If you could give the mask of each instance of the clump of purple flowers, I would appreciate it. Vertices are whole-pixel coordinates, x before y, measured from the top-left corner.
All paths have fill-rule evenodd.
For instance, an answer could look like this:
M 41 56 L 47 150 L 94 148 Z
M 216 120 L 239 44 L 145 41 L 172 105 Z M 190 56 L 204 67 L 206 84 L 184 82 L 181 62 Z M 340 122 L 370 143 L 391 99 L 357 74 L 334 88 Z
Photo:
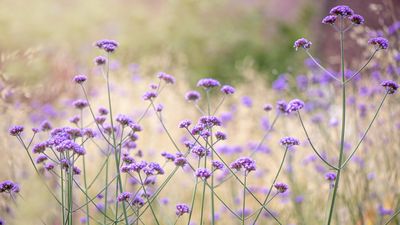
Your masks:
M 186 204 L 177 204 L 176 207 L 176 214 L 178 217 L 190 212 L 190 209 L 188 205 Z

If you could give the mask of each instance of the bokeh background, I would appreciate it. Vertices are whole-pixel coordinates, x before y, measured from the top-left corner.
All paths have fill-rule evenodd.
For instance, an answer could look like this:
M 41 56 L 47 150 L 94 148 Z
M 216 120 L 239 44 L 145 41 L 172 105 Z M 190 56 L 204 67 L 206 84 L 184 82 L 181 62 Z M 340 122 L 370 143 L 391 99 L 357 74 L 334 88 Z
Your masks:
M 96 40 L 105 38 L 117 40 L 120 44 L 117 53 L 112 56 L 111 66 L 115 107 L 119 112 L 138 116 L 145 106 L 141 98 L 149 83 L 155 82 L 155 74 L 159 71 L 165 71 L 177 77 L 177 88 L 167 89 L 161 101 L 165 106 L 165 115 L 168 126 L 174 129 L 181 119 L 197 117 L 193 106 L 185 102 L 183 96 L 201 77 L 212 77 L 236 87 L 239 94 L 226 102 L 221 114 L 235 112 L 236 122 L 226 127 L 232 139 L 231 146 L 246 146 L 262 137 L 264 127 L 272 121 L 273 115 L 265 115 L 261 106 L 283 98 L 290 99 L 298 96 L 307 98 L 306 89 L 296 87 L 298 75 L 304 74 L 310 77 L 316 72 L 311 69 L 305 53 L 293 51 L 293 42 L 300 37 L 306 37 L 313 42 L 312 53 L 330 68 L 336 69 L 339 62 L 337 36 L 333 35 L 331 27 L 321 24 L 321 20 L 334 5 L 347 4 L 366 19 L 365 26 L 356 28 L 350 33 L 346 42 L 347 65 L 355 69 L 368 57 L 367 39 L 381 34 L 390 40 L 391 49 L 378 55 L 376 63 L 370 65 L 361 86 L 354 87 L 353 93 L 357 95 L 362 87 L 376 86 L 377 80 L 369 79 L 372 72 L 379 72 L 383 78 L 399 78 L 400 1 L 396 0 L 337 1 L 291 0 L 140 0 L 120 0 L 112 1 L 84 0 L 53 1 L 47 0 L 30 1 L 0 0 L 0 111 L 1 115 L 0 180 L 13 179 L 21 182 L 24 199 L 15 204 L 5 197 L 0 199 L 0 216 L 8 219 L 10 224 L 40 224 L 40 218 L 44 218 L 50 224 L 56 224 L 54 204 L 33 176 L 33 171 L 26 156 L 16 141 L 7 135 L 8 128 L 13 124 L 25 124 L 28 128 L 37 126 L 46 119 L 55 125 L 65 125 L 74 112 L 69 106 L 72 100 L 82 97 L 80 91 L 71 81 L 75 74 L 87 74 L 91 81 L 89 87 L 91 96 L 97 100 L 97 106 L 105 105 L 104 97 L 105 91 L 101 75 L 94 65 L 93 58 L 101 53 L 92 46 Z M 367 163 L 367 168 L 354 168 L 348 180 L 360 169 L 366 177 L 375 172 L 377 178 L 370 189 L 365 189 L 366 196 L 350 197 L 343 195 L 340 203 L 348 206 L 339 209 L 347 224 L 380 224 L 379 206 L 394 209 L 400 205 L 397 173 L 393 174 L 398 168 L 399 151 L 398 128 L 394 128 L 399 120 L 398 107 L 391 110 L 387 108 L 375 134 L 380 136 L 370 144 L 382 152 L 387 137 L 393 137 L 395 142 L 388 146 L 390 154 L 384 159 L 377 157 Z M 297 186 L 296 195 L 290 196 L 294 202 L 297 197 L 306 196 L 304 212 L 293 203 L 285 213 L 285 205 L 277 204 L 276 209 L 285 218 L 294 213 L 298 216 L 287 220 L 294 224 L 301 215 L 313 224 L 319 224 L 325 212 L 316 215 L 312 212 L 320 206 L 313 199 L 325 199 L 328 185 L 319 193 L 319 182 L 323 182 L 323 175 L 313 181 L 308 181 L 309 174 L 319 174 L 314 167 L 301 170 L 296 180 Z M 145 123 L 148 132 L 140 142 L 147 158 L 158 159 L 158 153 L 171 147 L 155 118 L 150 117 Z M 255 161 L 271 160 L 274 169 L 278 164 L 279 156 L 277 140 L 285 134 L 305 138 L 295 118 L 282 122 L 266 144 L 275 152 L 267 159 L 261 157 Z M 309 121 L 318 120 L 314 116 L 322 117 L 326 124 L 338 115 L 335 90 L 328 90 L 325 96 L 333 105 L 329 116 L 322 110 L 310 113 Z M 325 151 L 335 153 L 335 149 L 329 146 L 335 139 L 327 139 L 325 135 L 335 137 L 335 130 L 315 124 L 313 128 L 319 144 L 327 146 Z M 354 119 L 354 125 L 347 135 L 352 139 L 369 123 Z M 300 164 L 308 155 L 309 145 L 298 148 L 308 152 L 299 154 L 292 160 Z M 379 101 L 379 95 L 369 98 L 360 98 L 360 102 L 375 103 L 368 108 L 375 108 Z M 363 208 L 365 221 L 351 219 L 359 208 Z M 367 196 L 372 193 L 389 192 L 372 200 Z M 362 206 L 356 204 L 365 197 L 369 202 Z M 357 193 L 357 182 L 354 186 L 344 187 Z M 353 114 L 358 116 L 359 110 L 355 105 Z M 174 193 L 171 198 L 180 198 L 179 193 Z M 172 203 L 169 207 L 172 217 L 174 212 Z M 398 97 L 391 105 L 399 105 Z M 182 134 L 177 131 L 175 135 L 178 139 Z M 334 134 L 322 134 L 324 130 Z M 96 161 L 95 156 L 92 160 L 94 166 Z M 189 190 L 186 197 L 191 198 Z

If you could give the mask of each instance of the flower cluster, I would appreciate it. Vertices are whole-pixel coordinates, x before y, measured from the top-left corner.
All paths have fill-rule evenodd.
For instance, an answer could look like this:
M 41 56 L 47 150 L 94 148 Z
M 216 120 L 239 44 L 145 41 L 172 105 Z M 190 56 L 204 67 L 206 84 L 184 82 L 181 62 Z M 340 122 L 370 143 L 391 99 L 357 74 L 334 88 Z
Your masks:
M 0 185 L 0 193 L 19 193 L 20 189 L 19 185 L 16 183 L 12 181 L 8 180 L 1 182 Z
M 95 43 L 95 46 L 99 48 L 99 49 L 103 49 L 105 51 L 109 53 L 111 53 L 115 51 L 119 44 L 114 40 L 102 39 L 104 40 L 100 40 Z
M 186 204 L 177 204 L 176 207 L 176 214 L 177 216 L 181 216 L 185 214 L 190 212 L 190 209 L 188 205 Z
M 239 171 L 243 169 L 246 173 L 257 170 L 256 169 L 256 164 L 254 160 L 248 157 L 243 157 L 236 159 L 232 164 L 231 162 L 230 168 Z

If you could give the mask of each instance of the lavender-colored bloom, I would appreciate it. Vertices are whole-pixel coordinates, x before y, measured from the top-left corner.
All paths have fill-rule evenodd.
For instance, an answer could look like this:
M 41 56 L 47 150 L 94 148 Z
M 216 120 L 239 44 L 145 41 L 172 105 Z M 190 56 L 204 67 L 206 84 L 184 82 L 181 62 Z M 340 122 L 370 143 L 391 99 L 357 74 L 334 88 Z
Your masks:
M 354 13 L 354 11 L 348 6 L 344 5 L 340 5 L 335 7 L 330 10 L 330 14 L 339 16 L 348 17 L 353 15 Z
M 379 49 L 387 49 L 389 46 L 389 41 L 386 39 L 382 37 L 377 37 L 375 38 L 371 38 L 368 42 L 368 44 L 373 45 Z
M 263 110 L 267 112 L 272 110 L 273 108 L 274 107 L 270 104 L 266 104 L 263 106 Z
M 226 140 L 227 136 L 226 134 L 220 131 L 218 131 L 215 133 L 215 137 L 218 139 L 216 140 Z
M 133 123 L 133 120 L 128 117 L 129 116 L 123 115 L 119 115 L 116 117 L 116 121 L 122 125 L 123 126 L 127 126 L 132 123 Z
M 335 15 L 329 15 L 325 17 L 322 21 L 323 24 L 328 24 L 332 25 L 336 22 L 337 18 L 337 16 Z
M 280 144 L 288 148 L 296 145 L 299 145 L 300 143 L 298 139 L 291 137 L 284 137 L 280 140 Z
M 187 101 L 191 101 L 195 102 L 199 100 L 200 100 L 201 96 L 199 92 L 195 91 L 190 91 L 185 94 L 185 98 Z
M 80 122 L 80 117 L 76 115 L 74 116 L 73 117 L 69 119 L 69 122 L 76 124 L 78 124 L 79 120 Z
M 163 109 L 165 107 L 161 104 L 159 104 L 155 107 L 157 112 L 161 112 Z
M 163 169 L 159 164 L 154 162 L 150 162 L 143 170 L 144 171 L 146 175 L 150 176 L 151 175 L 161 175 L 165 173 Z
M 230 168 L 238 171 L 243 169 L 244 171 L 248 173 L 256 170 L 256 165 L 254 160 L 248 157 L 242 157 L 240 158 L 239 158 L 232 163 L 231 162 Z
M 137 196 L 135 196 L 135 197 L 132 201 L 132 205 L 136 206 L 137 207 L 141 207 L 143 206 L 145 202 L 144 201 L 141 197 Z
M 200 79 L 197 84 L 198 87 L 202 87 L 206 89 L 212 88 L 215 87 L 220 86 L 220 82 L 214 79 L 210 78 L 202 78 L 204 79 Z
M 124 193 L 120 193 L 117 198 L 118 202 L 122 202 L 125 201 L 129 202 L 130 200 L 133 196 L 133 194 L 129 192 L 122 192 Z
M 74 107 L 78 109 L 82 109 L 88 106 L 88 102 L 87 101 L 82 99 L 79 99 L 77 100 L 72 103 Z
M 157 92 L 153 91 L 148 91 L 143 95 L 143 99 L 145 100 L 149 100 L 153 99 L 157 97 Z
M 19 193 L 20 189 L 19 185 L 16 183 L 12 181 L 8 180 L 1 182 L 0 185 L 0 193 L 6 192 L 7 193 Z
M 47 160 L 48 158 L 46 155 L 42 154 L 40 154 L 35 160 L 37 164 L 39 164 Z
M 94 61 L 97 66 L 98 64 L 98 66 L 106 64 L 107 60 L 106 57 L 102 56 L 99 56 L 95 57 Z
M 139 172 L 147 166 L 147 163 L 144 161 L 140 161 L 142 162 L 137 162 L 133 163 L 130 165 L 132 170 L 139 173 Z
M 380 216 L 388 216 L 393 214 L 395 212 L 391 209 L 384 208 L 382 205 L 379 205 L 378 209 Z
M 0 218 L 0 225 L 5 225 L 5 224 L 4 220 Z
M 203 179 L 208 179 L 211 175 L 212 174 L 211 171 L 206 168 L 198 168 L 195 172 L 195 176 Z
M 242 104 L 247 107 L 250 108 L 252 107 L 253 103 L 252 99 L 248 96 L 243 96 L 241 100 Z
M 84 75 L 78 75 L 74 77 L 73 80 L 75 83 L 80 84 L 84 83 L 87 79 L 88 78 Z
M 209 155 L 210 152 L 211 151 L 201 146 L 197 145 L 191 148 L 191 152 L 199 157 L 199 158 L 203 157 L 207 155 Z
M 397 90 L 399 87 L 399 86 L 396 82 L 389 80 L 385 81 L 384 80 L 381 84 L 381 86 L 383 86 L 386 90 L 388 94 L 394 94 Z
M 12 136 L 18 136 L 24 131 L 24 127 L 19 125 L 14 125 L 16 126 L 12 126 L 9 130 L 9 134 Z
M 53 170 L 55 166 L 54 163 L 50 162 L 46 163 L 45 162 L 44 168 L 48 171 Z
M 176 207 L 176 214 L 178 217 L 183 215 L 183 214 L 191 212 L 190 211 L 189 206 L 186 204 L 177 204 Z
M 212 166 L 214 169 L 215 170 L 222 170 L 224 168 L 224 164 L 220 161 L 214 160 L 212 162 Z
M 81 170 L 76 166 L 74 166 L 73 169 L 73 174 L 76 175 L 80 175 L 81 174 Z
M 284 183 L 279 182 L 275 184 L 274 185 L 274 186 L 277 190 L 279 193 L 285 193 L 288 189 L 288 185 Z
M 222 124 L 222 122 L 215 116 L 202 116 L 199 120 L 198 124 L 203 126 L 206 127 L 210 128 L 214 126 L 221 126 Z
M 288 83 L 288 75 L 286 74 L 282 74 L 278 76 L 276 80 L 272 83 L 272 87 L 274 90 L 279 91 L 287 90 L 289 86 Z
M 109 112 L 108 109 L 104 108 L 105 107 L 100 107 L 98 110 L 99 114 L 103 116 L 108 115 Z
M 329 172 L 325 174 L 325 179 L 329 181 L 331 181 L 331 182 L 336 180 L 336 173 L 330 172 Z
M 297 52 L 298 48 L 300 48 L 309 49 L 311 46 L 312 44 L 313 43 L 304 38 L 301 38 L 297 40 L 294 43 L 294 47 L 296 50 Z
M 159 72 L 157 76 L 160 79 L 165 81 L 166 83 L 173 84 L 175 83 L 175 78 L 173 76 L 163 72 Z
M 276 106 L 279 113 L 287 113 L 286 108 L 287 110 L 287 103 L 283 100 L 279 100 L 278 102 L 277 100 Z
M 116 40 L 110 40 L 104 39 L 96 42 L 95 45 L 96 46 L 101 49 L 105 50 L 107 52 L 111 53 L 115 51 L 118 46 L 118 42 L 114 41 Z
M 141 126 L 139 124 L 135 123 L 131 123 L 130 125 L 129 123 L 129 127 L 135 132 L 141 132 L 143 130 Z
M 167 152 L 162 152 L 161 155 L 162 156 L 168 160 L 174 161 L 175 159 L 175 155 Z
M 52 129 L 52 127 L 50 123 L 51 122 L 49 122 L 45 120 L 46 121 L 43 121 L 40 125 L 40 130 L 43 131 L 48 131 Z
M 304 107 L 304 102 L 298 99 L 293 99 L 295 100 L 290 101 L 287 106 L 286 112 L 289 113 L 298 111 Z
M 188 128 L 191 124 L 192 122 L 189 120 L 184 120 L 179 123 L 179 128 Z
M 182 157 L 176 157 L 174 160 L 174 164 L 177 166 L 183 167 L 184 166 L 187 164 L 187 160 L 186 158 L 181 156 Z
M 360 25 L 364 24 L 364 20 L 365 21 L 363 17 L 361 15 L 355 14 L 351 16 L 350 15 L 349 20 L 355 25 Z
M 95 116 L 95 121 L 96 123 L 101 125 L 106 121 L 107 117 L 105 116 L 97 116 L 96 118 Z
M 224 85 L 221 89 L 221 92 L 225 93 L 226 95 L 230 95 L 235 93 L 235 88 L 232 88 L 234 87 L 228 85 Z

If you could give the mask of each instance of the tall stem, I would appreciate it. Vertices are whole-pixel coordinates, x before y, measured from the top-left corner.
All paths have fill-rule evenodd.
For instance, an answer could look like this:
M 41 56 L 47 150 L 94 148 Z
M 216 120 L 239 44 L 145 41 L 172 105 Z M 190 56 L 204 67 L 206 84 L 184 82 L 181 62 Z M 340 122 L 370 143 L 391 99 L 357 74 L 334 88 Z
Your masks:
M 247 174 L 245 170 L 244 175 L 244 180 L 243 195 L 242 213 L 242 225 L 246 224 L 245 223 L 245 208 L 246 200 L 245 202 L 246 198 L 246 192 L 247 178 Z
M 212 173 L 210 179 L 211 177 L 211 224 L 214 225 L 215 223 L 215 212 L 214 193 L 214 173 Z M 209 94 L 209 90 L 206 91 L 208 110 L 208 116 L 211 116 L 210 97 Z M 211 145 L 213 145 L 212 128 L 209 128 L 209 132 L 211 133 L 210 139 L 211 143 Z M 222 100 L 215 110 L 214 114 L 215 114 L 222 103 L 224 101 Z M 210 154 L 212 162 L 214 159 L 213 153 L 212 150 Z
M 345 75 L 344 54 L 344 41 L 343 22 L 343 18 L 340 18 L 340 43 L 341 59 L 341 63 L 342 85 L 342 116 L 341 135 L 340 150 L 337 169 L 338 168 L 336 179 L 331 202 L 329 210 L 329 214 L 327 222 L 327 225 L 331 224 L 337 193 L 342 169 L 342 161 L 344 149 L 345 128 L 346 116 L 346 85 L 344 84 L 345 80 Z
M 83 165 L 83 170 L 84 186 L 86 194 L 86 223 L 89 225 L 90 225 L 90 220 L 89 203 L 88 189 L 87 180 L 87 176 L 86 169 L 85 156 L 82 157 Z M 80 126 L 81 132 L 83 129 L 83 111 L 81 108 L 80 113 Z M 82 148 L 84 144 L 84 139 L 83 136 L 81 140 L 82 142 Z

